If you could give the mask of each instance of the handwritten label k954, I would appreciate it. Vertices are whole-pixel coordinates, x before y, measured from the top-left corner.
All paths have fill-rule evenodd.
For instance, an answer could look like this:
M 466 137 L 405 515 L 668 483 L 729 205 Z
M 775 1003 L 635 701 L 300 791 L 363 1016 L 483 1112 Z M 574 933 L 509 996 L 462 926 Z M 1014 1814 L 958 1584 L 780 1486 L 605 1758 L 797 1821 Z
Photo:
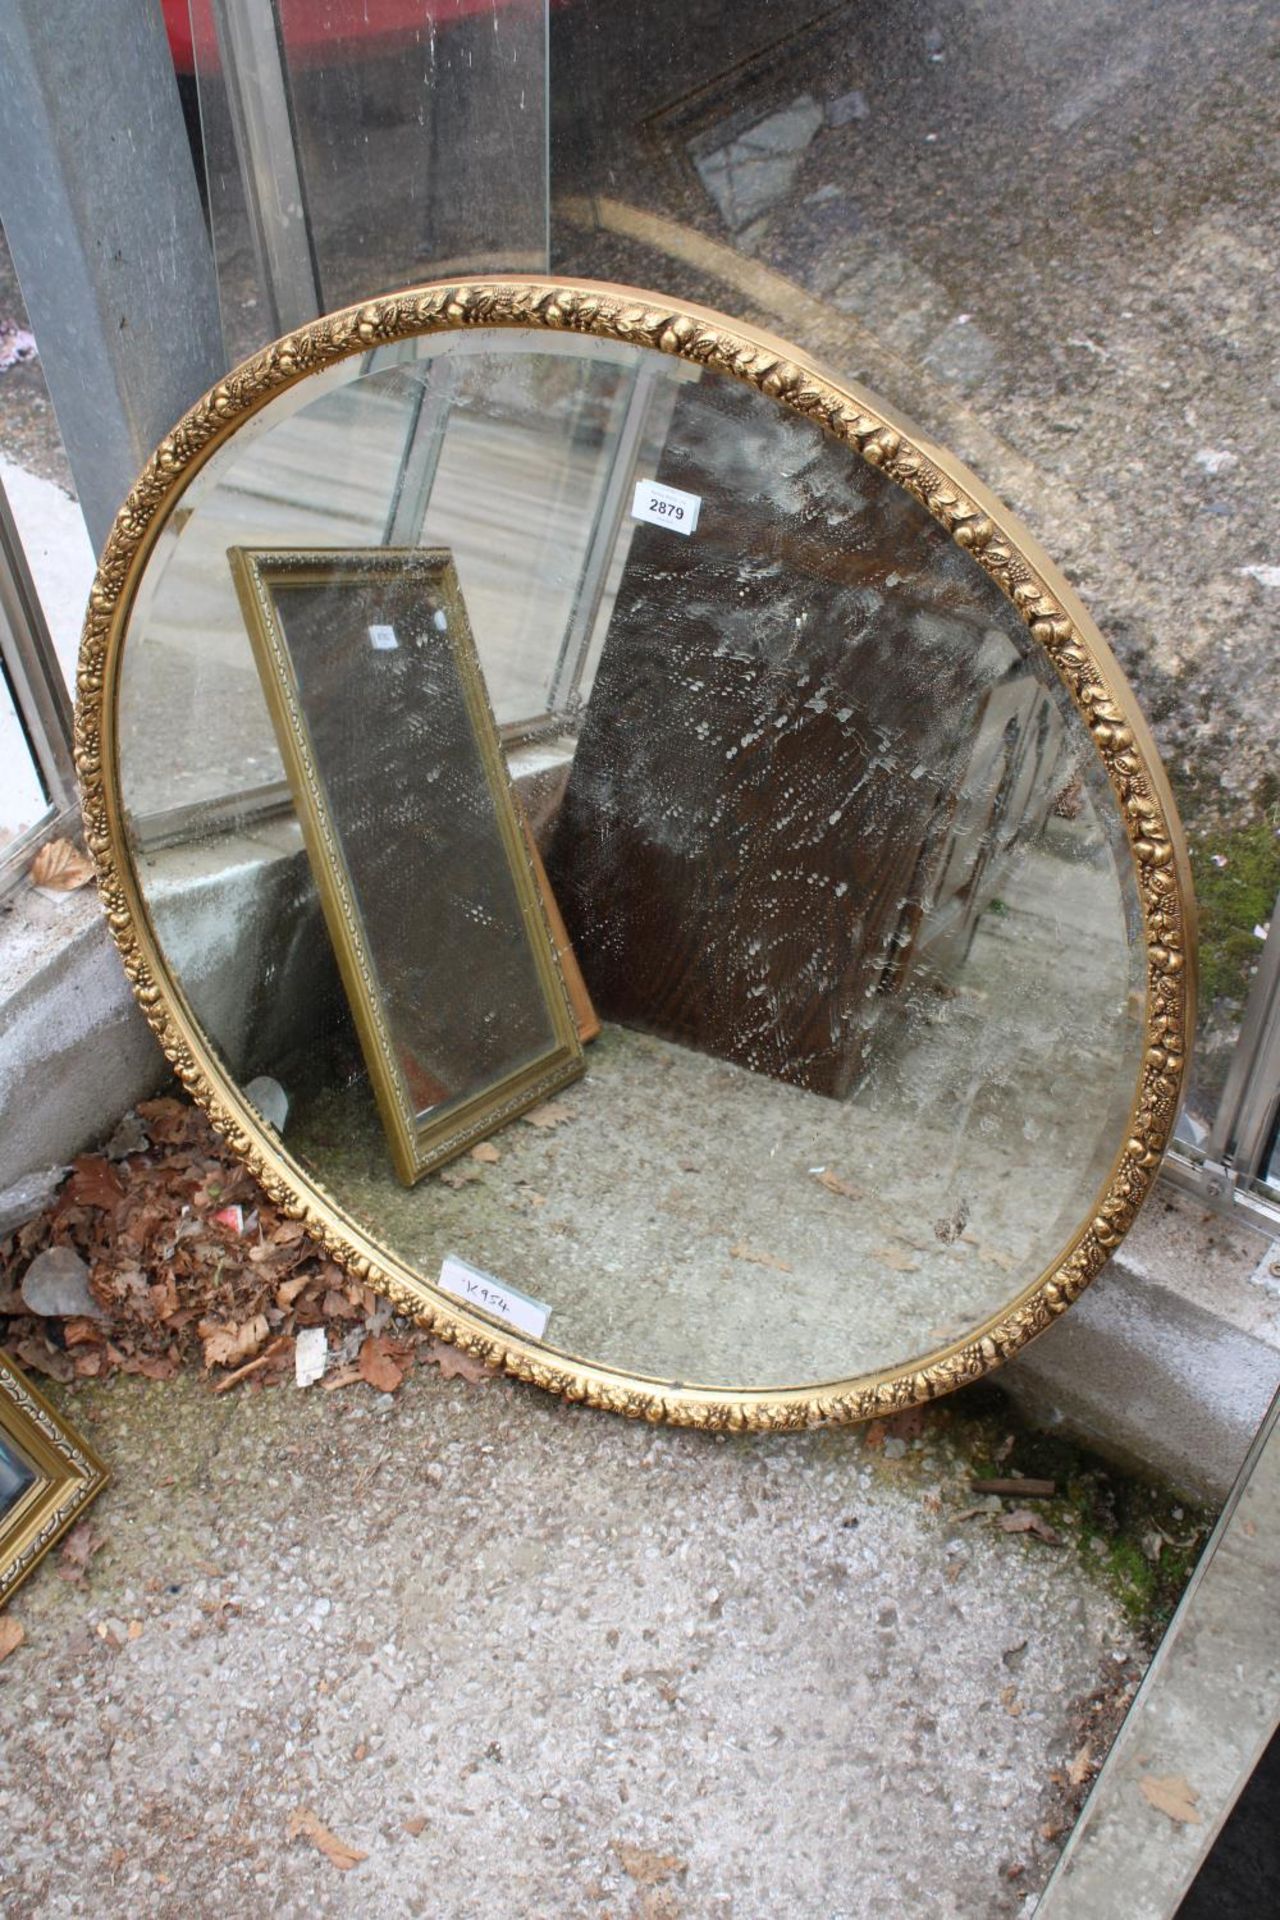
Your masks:
M 550 1313 L 549 1307 L 453 1255 L 447 1255 L 442 1264 L 438 1283 L 443 1290 L 468 1305 L 509 1324 L 536 1340 L 543 1336 Z

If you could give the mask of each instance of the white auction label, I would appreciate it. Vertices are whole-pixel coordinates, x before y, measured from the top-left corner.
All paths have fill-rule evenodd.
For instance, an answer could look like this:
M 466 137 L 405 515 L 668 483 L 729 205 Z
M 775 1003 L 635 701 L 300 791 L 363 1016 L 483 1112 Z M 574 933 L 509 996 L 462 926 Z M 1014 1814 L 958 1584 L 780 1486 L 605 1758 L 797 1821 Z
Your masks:
M 394 627 L 389 624 L 374 623 L 369 626 L 368 632 L 371 643 L 375 650 L 395 650 L 399 647 Z
M 465 1303 L 507 1323 L 536 1339 L 542 1338 L 551 1311 L 549 1307 L 453 1255 L 446 1255 L 440 1271 L 439 1284 L 442 1289 Z
M 650 480 L 636 482 L 632 510 L 633 517 L 665 527 L 687 536 L 696 530 L 701 504 L 701 496 Z

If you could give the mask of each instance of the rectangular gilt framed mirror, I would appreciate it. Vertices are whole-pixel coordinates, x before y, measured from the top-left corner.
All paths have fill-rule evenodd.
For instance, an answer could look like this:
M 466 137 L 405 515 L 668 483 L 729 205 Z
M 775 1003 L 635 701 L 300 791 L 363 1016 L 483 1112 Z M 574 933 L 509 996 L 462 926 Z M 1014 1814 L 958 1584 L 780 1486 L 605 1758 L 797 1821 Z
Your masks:
M 74 1521 L 107 1482 L 106 1468 L 13 1364 L 0 1353 L 0 1606 L 5 1602 L 40 1559 Z
M 529 847 L 514 800 L 451 554 L 445 549 L 279 550 L 232 548 L 228 555 L 342 977 L 397 1173 L 408 1185 L 581 1074 L 582 1048 Z

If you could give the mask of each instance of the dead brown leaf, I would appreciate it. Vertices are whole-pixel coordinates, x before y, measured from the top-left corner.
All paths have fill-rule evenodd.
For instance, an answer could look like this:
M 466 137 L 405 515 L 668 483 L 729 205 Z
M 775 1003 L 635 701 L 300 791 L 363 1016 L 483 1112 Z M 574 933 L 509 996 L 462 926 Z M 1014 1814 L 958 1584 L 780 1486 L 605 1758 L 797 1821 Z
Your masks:
M 654 1886 L 686 1871 L 687 1863 L 676 1855 L 664 1854 L 627 1842 L 613 1841 L 612 1846 L 622 1868 L 629 1878 L 641 1885 Z
M 429 1816 L 422 1814 L 407 1817 L 402 1824 L 405 1832 L 413 1837 L 419 1837 L 429 1824 Z
M 363 1309 L 351 1300 L 348 1291 L 330 1287 L 325 1293 L 321 1305 L 323 1313 L 328 1317 L 343 1320 L 361 1319 Z
M 289 1363 L 288 1358 L 292 1353 L 294 1346 L 293 1336 L 277 1336 L 262 1354 L 219 1379 L 213 1386 L 213 1394 L 221 1394 L 236 1386 L 242 1380 L 274 1365 L 282 1372 Z M 146 1371 L 145 1363 L 139 1363 L 141 1370 Z
M 871 1248 L 871 1257 L 879 1260 L 892 1270 L 905 1272 L 918 1270 L 921 1263 L 903 1248 L 890 1243 Z
M 339 1871 L 349 1871 L 366 1859 L 368 1855 L 344 1842 L 322 1823 L 311 1809 L 298 1808 L 289 1816 L 287 1833 L 290 1840 L 305 1836 Z
M 240 1326 L 226 1326 L 203 1320 L 197 1330 L 203 1342 L 206 1368 L 216 1365 L 234 1367 L 256 1354 L 270 1335 L 271 1329 L 265 1314 L 259 1313 Z
M 165 1355 L 149 1355 L 145 1354 L 128 1356 L 119 1362 L 122 1371 L 157 1381 L 170 1379 L 176 1376 L 181 1363 L 178 1353 L 174 1350 Z M 222 1382 L 213 1390 L 217 1391 L 227 1382 Z
M 151 1309 L 158 1320 L 168 1320 L 179 1311 L 180 1303 L 172 1275 L 167 1273 L 149 1289 L 149 1301 Z
M 404 1371 L 392 1356 L 385 1336 L 369 1334 L 362 1344 L 358 1359 L 358 1369 L 361 1378 L 378 1391 L 388 1393 L 395 1393 L 404 1381 Z
M 864 1190 L 852 1182 L 844 1179 L 830 1169 L 825 1169 L 816 1176 L 819 1184 L 833 1193 L 851 1200 L 860 1200 L 865 1197 Z
M 753 1249 L 745 1243 L 740 1242 L 730 1247 L 730 1255 L 745 1262 L 788 1273 L 793 1271 L 790 1264 L 766 1252 Z
M 0 1614 L 0 1661 L 4 1660 L 18 1648 L 25 1640 L 25 1629 L 21 1622 L 8 1613 Z
M 469 1155 L 473 1160 L 485 1164 L 497 1164 L 501 1159 L 501 1152 L 489 1141 L 483 1141 L 472 1147 Z
M 66 1353 L 52 1346 L 42 1336 L 34 1335 L 13 1342 L 9 1351 L 26 1366 L 62 1383 L 70 1382 L 75 1376 L 74 1363 Z
M 36 854 L 28 871 L 32 885 L 60 892 L 73 891 L 87 884 L 94 876 L 94 865 L 68 838 L 55 838 L 45 843 Z
M 104 1538 L 95 1532 L 90 1522 L 84 1521 L 68 1534 L 60 1547 L 58 1572 L 61 1578 L 81 1588 L 86 1584 L 85 1575 L 91 1558 L 104 1545 Z
M 484 1178 L 480 1165 L 467 1161 L 454 1163 L 442 1169 L 439 1176 L 441 1183 L 447 1187 L 456 1189 Z
M 1092 1750 L 1090 1744 L 1087 1740 L 1067 1766 L 1067 1778 L 1071 1786 L 1080 1787 L 1092 1770 Z
M 1201 1794 L 1181 1776 L 1170 1776 L 1161 1778 L 1145 1775 L 1139 1781 L 1140 1789 L 1148 1804 L 1177 1824 L 1200 1825 L 1203 1819 L 1196 1806 Z
M 68 1349 L 83 1345 L 101 1345 L 104 1338 L 102 1327 L 96 1322 L 87 1318 L 71 1318 L 63 1322 L 63 1335 L 65 1344 Z
M 675 1889 L 669 1886 L 647 1888 L 640 1894 L 635 1912 L 635 1920 L 680 1920 L 680 1903 Z
M 63 1199 L 71 1204 L 112 1210 L 124 1194 L 124 1186 L 114 1166 L 102 1156 L 80 1156 L 73 1163 L 72 1173 L 63 1190 Z
M 1060 1535 L 1046 1522 L 1042 1516 L 1027 1509 L 1019 1509 L 1001 1516 L 997 1521 L 997 1526 L 1007 1533 L 1030 1533 L 1047 1544 L 1054 1545 L 1062 1544 Z
M 495 1371 L 488 1363 L 457 1346 L 434 1338 L 424 1350 L 423 1358 L 438 1366 L 443 1379 L 459 1378 L 472 1384 L 480 1384 L 492 1378 Z
M 523 1116 L 524 1122 L 529 1125 L 542 1130 L 553 1129 L 575 1118 L 575 1110 L 562 1102 L 548 1101 L 534 1108 Z

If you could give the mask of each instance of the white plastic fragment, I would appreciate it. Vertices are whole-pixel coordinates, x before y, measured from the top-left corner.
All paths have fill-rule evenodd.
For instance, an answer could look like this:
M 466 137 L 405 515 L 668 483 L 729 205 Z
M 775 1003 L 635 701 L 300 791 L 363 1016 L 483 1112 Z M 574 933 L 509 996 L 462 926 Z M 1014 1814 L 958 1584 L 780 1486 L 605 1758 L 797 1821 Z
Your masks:
M 324 1376 L 327 1367 L 328 1351 L 327 1336 L 325 1326 L 300 1328 L 295 1338 L 295 1382 L 298 1387 L 303 1388 L 313 1385 Z
M 244 1088 L 245 1096 L 255 1107 L 264 1120 L 279 1133 L 283 1133 L 289 1110 L 289 1097 L 280 1083 L 270 1076 L 262 1075 L 250 1080 Z

